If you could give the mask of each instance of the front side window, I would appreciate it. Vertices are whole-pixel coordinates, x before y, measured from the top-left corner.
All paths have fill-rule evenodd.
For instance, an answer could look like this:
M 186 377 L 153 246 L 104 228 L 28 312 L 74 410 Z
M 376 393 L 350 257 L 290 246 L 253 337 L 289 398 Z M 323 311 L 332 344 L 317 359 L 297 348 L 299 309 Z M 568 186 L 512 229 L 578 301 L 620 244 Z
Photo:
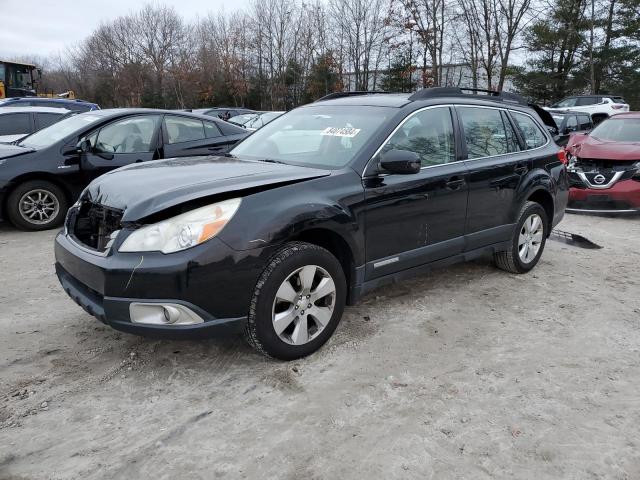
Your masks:
M 392 136 L 382 148 L 381 153 L 394 149 L 411 151 L 419 155 L 422 167 L 445 164 L 456 161 L 454 135 L 451 113 L 448 107 L 432 108 L 420 111 L 412 115 Z
M 514 119 L 524 138 L 527 149 L 537 148 L 547 144 L 547 138 L 536 122 L 528 115 L 517 112 L 511 112 Z
M 298 165 L 305 165 L 329 169 L 341 168 L 350 163 L 361 150 L 375 135 L 378 130 L 398 111 L 394 108 L 372 106 L 324 105 L 321 102 L 293 110 L 279 117 L 258 130 L 235 147 L 230 153 L 241 158 L 271 160 Z
M 112 153 L 139 153 L 151 151 L 153 138 L 160 120 L 160 116 L 155 115 L 132 117 L 117 121 L 102 128 L 97 134 L 94 146 L 97 151 Z
M 468 159 L 480 158 L 505 154 L 518 151 L 519 149 L 514 132 L 506 116 L 500 110 L 496 109 L 469 107 L 458 107 L 457 109 L 463 125 L 465 142 L 467 147 Z
M 205 139 L 205 134 L 203 122 L 199 120 L 182 117 L 172 116 L 167 116 L 165 119 L 165 127 L 167 132 L 169 144 L 174 144 Z
M 578 125 L 577 118 L 577 117 L 572 115 L 567 118 L 567 123 L 565 128 L 571 131 L 575 131 L 576 130 Z
M 0 135 L 10 135 L 25 134 L 31 131 L 30 119 L 28 113 L 14 113 L 12 114 L 8 114 L 0 115 Z

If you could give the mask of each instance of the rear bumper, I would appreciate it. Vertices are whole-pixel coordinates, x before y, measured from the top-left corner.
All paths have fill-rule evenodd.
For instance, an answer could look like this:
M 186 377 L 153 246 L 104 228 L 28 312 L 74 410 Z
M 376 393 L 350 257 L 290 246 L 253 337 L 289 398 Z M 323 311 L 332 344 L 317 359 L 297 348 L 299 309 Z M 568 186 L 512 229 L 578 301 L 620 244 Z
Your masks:
M 123 254 L 115 252 L 105 256 L 89 252 L 61 231 L 55 240 L 56 273 L 63 288 L 72 299 L 86 311 L 104 323 L 122 331 L 153 336 L 188 337 L 235 333 L 244 327 L 251 297 L 258 277 L 262 269 L 262 250 L 243 252 L 235 251 L 218 239 L 212 239 L 197 247 L 168 255 L 155 252 L 140 254 Z M 152 304 L 176 304 L 186 308 L 202 319 L 202 323 L 183 325 L 136 323 L 131 318 L 131 305 L 139 303 Z
M 640 213 L 640 182 L 630 179 L 618 182 L 609 189 L 591 189 L 571 188 L 569 197 L 569 201 L 567 211 L 574 212 L 609 213 Z

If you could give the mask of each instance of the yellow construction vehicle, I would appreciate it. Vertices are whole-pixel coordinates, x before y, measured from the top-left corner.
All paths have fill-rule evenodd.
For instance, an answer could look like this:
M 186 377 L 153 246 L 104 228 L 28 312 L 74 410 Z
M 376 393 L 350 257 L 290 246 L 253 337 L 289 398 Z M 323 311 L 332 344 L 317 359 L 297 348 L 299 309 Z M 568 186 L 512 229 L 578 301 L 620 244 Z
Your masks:
M 41 71 L 36 65 L 11 61 L 0 60 L 0 98 L 35 96 L 54 98 L 62 98 L 75 99 L 75 94 L 72 90 L 59 94 L 55 94 L 52 92 L 42 92 L 38 91 L 38 85 L 41 79 Z

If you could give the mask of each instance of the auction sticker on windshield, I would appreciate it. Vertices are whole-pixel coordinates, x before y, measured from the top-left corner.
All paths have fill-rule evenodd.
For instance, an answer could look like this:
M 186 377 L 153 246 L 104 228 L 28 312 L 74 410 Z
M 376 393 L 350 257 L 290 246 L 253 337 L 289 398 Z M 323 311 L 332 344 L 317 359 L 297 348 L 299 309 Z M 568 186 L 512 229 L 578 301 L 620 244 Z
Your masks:
M 320 133 L 322 135 L 353 138 L 362 130 L 358 129 L 349 127 L 328 127 Z

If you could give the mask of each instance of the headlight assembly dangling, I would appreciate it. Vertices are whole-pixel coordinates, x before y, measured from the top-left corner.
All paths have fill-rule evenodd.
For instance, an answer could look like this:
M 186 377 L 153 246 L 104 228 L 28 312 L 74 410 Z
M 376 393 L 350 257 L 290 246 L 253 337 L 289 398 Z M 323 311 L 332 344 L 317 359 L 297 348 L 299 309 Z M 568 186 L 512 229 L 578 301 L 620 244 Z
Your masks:
M 171 253 L 187 249 L 202 243 L 216 236 L 231 219 L 241 204 L 241 198 L 234 198 L 196 209 L 157 223 L 145 226 L 133 232 L 123 243 L 117 251 L 122 252 L 135 252 L 158 251 L 165 253 Z

